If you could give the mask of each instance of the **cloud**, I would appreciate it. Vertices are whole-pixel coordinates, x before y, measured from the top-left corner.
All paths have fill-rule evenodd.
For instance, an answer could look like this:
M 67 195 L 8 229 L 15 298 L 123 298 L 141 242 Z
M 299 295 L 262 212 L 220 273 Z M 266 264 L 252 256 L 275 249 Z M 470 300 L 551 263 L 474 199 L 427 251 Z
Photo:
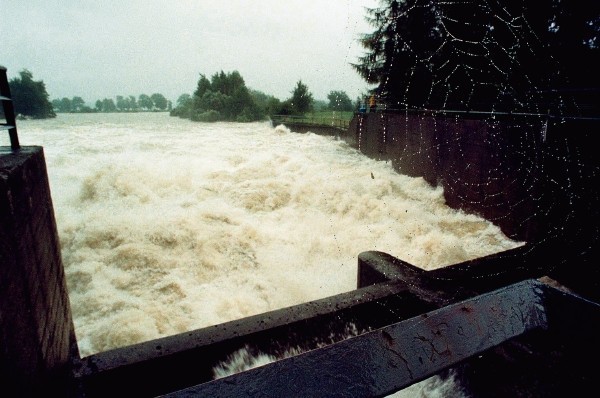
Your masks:
M 193 93 L 200 73 L 210 76 L 220 70 L 241 72 L 248 86 L 283 99 L 288 97 L 297 80 L 302 78 L 316 98 L 324 99 L 330 90 L 345 90 L 352 98 L 367 86 L 350 66 L 362 52 L 357 41 L 358 35 L 369 30 L 364 21 L 364 5 L 373 6 L 374 0 L 352 0 L 310 1 L 306 0 L 260 1 L 225 0 L 218 2 L 184 0 L 174 1 L 111 1 L 80 1 L 49 2 L 45 1 L 11 2 L 3 7 L 3 21 L 0 31 L 5 40 L 0 50 L 0 62 L 9 69 L 9 75 L 14 76 L 23 68 L 31 70 L 35 78 L 44 80 L 51 98 L 81 96 L 89 102 L 105 97 L 160 92 L 173 101 L 182 93 Z

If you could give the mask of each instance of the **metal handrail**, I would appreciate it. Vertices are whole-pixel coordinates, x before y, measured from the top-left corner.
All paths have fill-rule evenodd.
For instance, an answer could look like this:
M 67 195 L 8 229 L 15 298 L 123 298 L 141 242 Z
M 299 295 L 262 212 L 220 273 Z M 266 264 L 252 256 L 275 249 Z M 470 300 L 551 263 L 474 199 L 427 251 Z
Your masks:
M 380 111 L 383 113 L 409 113 L 432 114 L 445 114 L 481 116 L 486 116 L 493 117 L 497 116 L 528 117 L 537 117 L 553 119 L 586 120 L 600 120 L 600 117 L 596 116 L 580 116 L 558 115 L 550 113 L 518 112 L 494 111 L 459 110 L 447 109 L 436 109 L 414 108 L 404 108 L 400 109 L 386 108 Z
M 16 121 L 13 102 L 7 77 L 7 69 L 0 65 L 0 100 L 3 110 L 6 123 L 0 123 L 0 130 L 4 129 L 8 130 L 12 149 L 15 150 L 20 148 L 20 146 L 17 132 Z
M 367 113 L 371 112 L 388 113 L 409 113 L 424 114 L 447 115 L 463 115 L 479 117 L 499 117 L 503 116 L 516 117 L 533 117 L 564 120 L 600 120 L 600 115 L 598 115 L 600 108 L 599 103 L 577 102 L 577 108 L 581 111 L 579 115 L 572 112 L 566 112 L 560 113 L 550 104 L 539 106 L 538 109 L 544 109 L 544 111 L 529 111 L 492 110 L 460 109 L 454 109 L 450 103 L 450 107 L 428 108 L 403 106 L 399 104 L 394 105 L 387 101 L 385 97 L 376 97 L 375 108 L 369 109 L 369 97 L 364 98 L 358 113 Z M 591 88 L 586 90 L 578 89 L 572 92 L 600 92 L 598 88 Z M 581 114 L 587 111 L 594 111 L 590 114 Z M 559 90 L 552 90 L 548 92 L 562 92 Z
M 333 117 L 327 117 L 312 115 L 310 115 L 272 115 L 270 119 L 278 123 L 291 122 L 301 124 L 305 124 L 317 126 L 330 127 L 334 127 L 343 129 L 347 129 L 351 121 L 340 117 L 331 116 Z

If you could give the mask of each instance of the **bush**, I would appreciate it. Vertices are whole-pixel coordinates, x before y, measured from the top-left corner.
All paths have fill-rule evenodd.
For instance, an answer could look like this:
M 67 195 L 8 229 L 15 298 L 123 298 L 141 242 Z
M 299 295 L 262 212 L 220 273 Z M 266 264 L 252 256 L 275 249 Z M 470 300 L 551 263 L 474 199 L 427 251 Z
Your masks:
M 242 77 L 237 71 L 227 74 L 222 71 L 212 76 L 211 81 L 202 74 L 193 96 L 185 95 L 180 96 L 175 109 L 171 112 L 171 116 L 188 117 L 194 121 L 212 122 L 217 121 L 228 121 L 249 122 L 264 119 L 267 111 L 257 103 L 255 97 L 250 92 L 246 86 Z
M 190 108 L 188 107 L 175 107 L 177 108 L 173 108 L 170 112 L 170 116 L 176 116 L 182 118 L 190 118 Z
M 221 114 L 217 111 L 213 110 L 209 110 L 201 113 L 196 113 L 192 115 L 191 119 L 192 121 L 207 122 L 215 122 L 221 120 Z

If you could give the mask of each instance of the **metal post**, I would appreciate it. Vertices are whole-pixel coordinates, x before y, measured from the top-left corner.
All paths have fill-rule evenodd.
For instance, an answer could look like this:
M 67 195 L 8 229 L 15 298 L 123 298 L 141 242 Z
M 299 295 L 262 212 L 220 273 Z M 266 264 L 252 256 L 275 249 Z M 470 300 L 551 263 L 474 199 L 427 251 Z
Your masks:
M 20 148 L 16 125 L 13 102 L 7 78 L 7 69 L 0 65 L 0 102 L 2 102 L 6 123 L 0 124 L 0 129 L 8 129 L 12 149 L 15 150 Z

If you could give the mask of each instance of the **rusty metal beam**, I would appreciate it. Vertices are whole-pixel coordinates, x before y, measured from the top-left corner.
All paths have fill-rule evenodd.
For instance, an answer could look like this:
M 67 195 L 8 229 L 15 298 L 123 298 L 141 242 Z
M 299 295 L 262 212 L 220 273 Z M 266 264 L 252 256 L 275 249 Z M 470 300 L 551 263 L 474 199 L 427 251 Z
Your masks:
M 152 397 L 212 380 L 214 367 L 237 350 L 249 346 L 256 350 L 269 355 L 278 356 L 290 348 L 315 349 L 317 342 L 330 340 L 332 334 L 341 341 L 346 326 L 351 323 L 361 330 L 381 327 L 425 312 L 435 307 L 418 299 L 408 291 L 404 284 L 390 281 L 310 302 L 184 333 L 99 353 L 77 360 L 74 369 L 74 376 L 81 392 L 76 395 L 91 398 L 111 396 Z
M 524 335 L 535 330 L 547 330 L 549 325 L 545 297 L 549 287 L 537 281 L 528 280 L 432 311 L 320 349 L 308 352 L 241 373 L 164 395 L 171 398 L 208 396 L 231 397 L 270 397 L 293 396 L 327 397 L 331 396 L 366 397 L 385 396 L 422 380 L 464 360 L 516 337 Z M 598 306 L 593 303 L 597 320 Z

